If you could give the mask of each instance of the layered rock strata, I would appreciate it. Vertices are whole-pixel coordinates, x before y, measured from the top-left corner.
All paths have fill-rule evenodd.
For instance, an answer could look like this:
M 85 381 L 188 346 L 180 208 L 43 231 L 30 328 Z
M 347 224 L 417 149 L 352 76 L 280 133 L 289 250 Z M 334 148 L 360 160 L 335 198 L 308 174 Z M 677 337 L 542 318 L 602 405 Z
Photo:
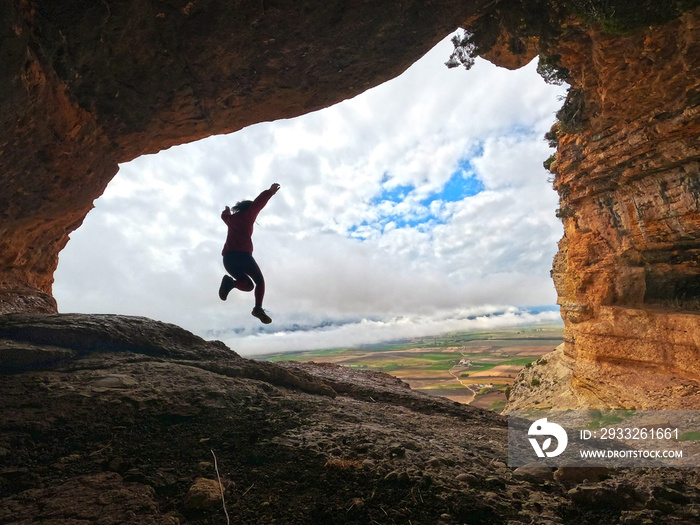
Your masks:
M 557 156 L 550 169 L 555 173 L 554 185 L 560 196 L 560 213 L 566 229 L 552 271 L 566 328 L 564 353 L 574 361 L 572 381 L 576 388 L 615 406 L 623 403 L 622 398 L 607 395 L 608 383 L 642 384 L 660 373 L 671 383 L 681 377 L 700 382 L 700 11 L 694 11 L 665 26 L 642 31 L 630 36 L 614 37 L 573 26 L 557 46 L 562 65 L 570 71 L 573 86 L 554 131 L 558 141 Z M 628 373 L 606 382 L 607 367 L 626 369 Z M 648 404 L 642 396 L 635 405 Z
M 569 94 L 548 137 L 557 147 L 556 155 L 546 162 L 561 200 L 557 215 L 562 219 L 565 231 L 551 270 L 565 326 L 564 346 L 544 359 L 556 365 L 542 369 L 535 388 L 529 383 L 534 370 L 525 370 L 516 385 L 508 409 L 525 408 L 529 406 L 673 408 L 700 407 L 700 119 L 700 10 L 689 10 L 671 23 L 639 29 L 625 35 L 605 33 L 598 24 L 583 24 L 578 17 L 555 23 L 556 38 L 503 25 L 494 46 L 481 54 L 490 61 L 513 70 L 539 53 L 556 64 L 570 85 Z M 678 393 L 667 385 L 683 386 Z M 479 27 L 479 18 L 470 23 Z

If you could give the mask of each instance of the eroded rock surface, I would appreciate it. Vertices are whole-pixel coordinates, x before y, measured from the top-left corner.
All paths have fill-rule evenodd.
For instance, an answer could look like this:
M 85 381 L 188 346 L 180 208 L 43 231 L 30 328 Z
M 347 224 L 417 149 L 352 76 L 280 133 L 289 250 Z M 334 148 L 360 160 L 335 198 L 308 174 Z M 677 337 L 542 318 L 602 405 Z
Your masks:
M 617 362 L 591 359 L 574 360 L 565 352 L 565 345 L 561 346 L 522 370 L 516 378 L 505 411 L 535 409 L 594 409 L 621 408 L 644 410 L 696 410 L 700 403 L 700 385 L 695 376 L 677 372 L 660 374 L 657 366 L 622 360 Z
M 648 29 L 631 36 L 616 37 L 572 27 L 570 36 L 559 44 L 561 63 L 569 69 L 575 82 L 567 103 L 569 115 L 554 129 L 559 143 L 553 168 L 565 230 L 554 264 L 553 275 L 565 324 L 565 353 L 575 361 L 572 382 L 578 390 L 613 406 L 654 406 L 642 387 L 665 382 L 668 387 L 676 386 L 682 378 L 690 380 L 696 391 L 700 383 L 700 153 L 700 12 L 696 10 L 665 26 Z M 613 394 L 610 389 L 620 392 L 632 387 L 641 397 L 637 400 Z
M 685 384 L 684 392 L 697 392 L 700 383 L 700 141 L 700 13 L 697 7 L 666 24 L 649 24 L 634 31 L 603 31 L 600 24 L 583 23 L 580 17 L 613 17 L 615 11 L 586 12 L 548 26 L 547 30 L 520 33 L 520 54 L 513 54 L 513 42 L 519 30 L 499 34 L 495 47 L 483 55 L 504 67 L 517 67 L 522 56 L 533 56 L 532 46 L 559 68 L 564 68 L 571 89 L 548 138 L 558 146 L 556 156 L 547 162 L 560 198 L 559 214 L 566 229 L 554 261 L 552 273 L 565 326 L 564 358 L 555 361 L 566 366 L 550 370 L 562 385 L 543 397 L 526 389 L 514 389 L 511 406 L 526 406 L 528 400 L 519 396 L 533 394 L 533 401 L 569 409 L 583 406 L 697 408 L 697 397 L 666 396 L 668 389 Z M 621 4 L 617 6 L 630 20 L 637 15 Z M 532 371 L 526 370 L 520 382 L 530 381 Z M 565 4 L 545 3 L 554 11 Z M 536 22 L 547 24 L 542 16 Z
M 85 523 L 106 524 L 225 523 L 224 510 L 216 491 L 220 480 L 232 524 L 296 523 L 323 524 L 409 523 L 462 524 L 655 523 L 695 524 L 700 514 L 700 481 L 695 469 L 612 469 L 585 481 L 568 472 L 522 468 L 516 470 L 506 467 L 507 428 L 503 416 L 411 391 L 404 383 L 384 374 L 353 371 L 339 366 L 289 363 L 280 366 L 243 359 L 220 343 L 207 342 L 173 326 L 141 318 L 110 316 L 0 316 L 0 337 L 10 344 L 69 351 L 56 360 L 17 363 L 0 377 L 0 397 L 3 401 L 0 423 L 0 523 Z M 52 345 L 46 345 L 47 334 L 57 334 Z

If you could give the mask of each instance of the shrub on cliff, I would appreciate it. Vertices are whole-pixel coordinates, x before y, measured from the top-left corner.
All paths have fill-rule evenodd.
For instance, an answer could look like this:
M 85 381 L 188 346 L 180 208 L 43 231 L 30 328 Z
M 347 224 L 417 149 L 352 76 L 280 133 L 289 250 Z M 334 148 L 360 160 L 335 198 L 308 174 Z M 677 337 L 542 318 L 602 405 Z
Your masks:
M 454 51 L 445 64 L 451 68 L 462 65 L 469 70 L 474 64 L 475 58 L 491 50 L 504 34 L 510 52 L 517 54 L 525 52 L 526 47 L 523 42 L 532 38 L 537 40 L 541 56 L 538 70 L 547 82 L 562 83 L 568 76 L 568 71 L 558 65 L 556 56 L 548 56 L 547 52 L 564 32 L 568 21 L 575 19 L 587 24 L 597 26 L 606 34 L 629 34 L 640 28 L 665 24 L 698 5 L 698 0 L 639 0 L 632 2 L 628 0 L 501 0 L 488 9 L 480 16 L 460 35 L 453 37 Z

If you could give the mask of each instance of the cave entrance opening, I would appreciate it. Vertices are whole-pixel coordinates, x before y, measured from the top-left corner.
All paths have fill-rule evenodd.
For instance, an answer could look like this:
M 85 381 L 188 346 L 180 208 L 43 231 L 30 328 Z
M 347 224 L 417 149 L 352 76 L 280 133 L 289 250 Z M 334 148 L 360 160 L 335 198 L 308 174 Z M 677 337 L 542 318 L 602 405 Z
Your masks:
M 54 290 L 60 310 L 141 315 L 178 324 L 204 337 L 222 339 L 241 354 L 342 346 L 442 332 L 560 318 L 549 270 L 563 226 L 555 216 L 558 200 L 542 162 L 554 153 L 543 137 L 555 120 L 565 88 L 545 83 L 536 71 L 536 62 L 512 72 L 479 60 L 471 71 L 447 69 L 444 64 L 452 49 L 449 36 L 398 78 L 335 106 L 293 119 L 257 124 L 230 135 L 214 137 L 139 158 L 125 164 L 61 254 Z M 218 217 L 224 206 L 252 197 L 275 181 L 283 187 L 259 218 L 254 237 L 255 253 L 268 281 L 265 305 L 276 321 L 264 328 L 248 315 L 252 297 L 234 291 L 226 304 L 216 295 L 223 271 L 220 254 L 226 228 Z

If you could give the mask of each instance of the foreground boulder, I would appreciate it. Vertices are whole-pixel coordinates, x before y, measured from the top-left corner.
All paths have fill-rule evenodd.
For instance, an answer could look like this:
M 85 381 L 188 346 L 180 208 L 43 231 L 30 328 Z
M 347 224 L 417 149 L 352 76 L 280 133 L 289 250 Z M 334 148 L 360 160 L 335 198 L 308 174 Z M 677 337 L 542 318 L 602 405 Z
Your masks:
M 199 524 L 225 522 L 223 503 L 214 489 L 224 487 L 226 507 L 233 523 L 250 524 L 285 523 L 331 524 L 404 523 L 478 524 L 535 523 L 654 523 L 696 523 L 700 513 L 700 489 L 694 469 L 612 469 L 605 478 L 582 482 L 568 475 L 560 484 L 552 474 L 517 471 L 506 466 L 507 429 L 505 417 L 414 392 L 390 375 L 353 371 L 334 365 L 260 363 L 242 358 L 218 342 L 207 342 L 177 327 L 142 318 L 78 315 L 24 316 L 0 316 L 0 337 L 4 348 L 64 351 L 51 360 L 16 361 L 0 375 L 0 523 Z M 195 499 L 192 488 L 207 485 L 206 497 Z

